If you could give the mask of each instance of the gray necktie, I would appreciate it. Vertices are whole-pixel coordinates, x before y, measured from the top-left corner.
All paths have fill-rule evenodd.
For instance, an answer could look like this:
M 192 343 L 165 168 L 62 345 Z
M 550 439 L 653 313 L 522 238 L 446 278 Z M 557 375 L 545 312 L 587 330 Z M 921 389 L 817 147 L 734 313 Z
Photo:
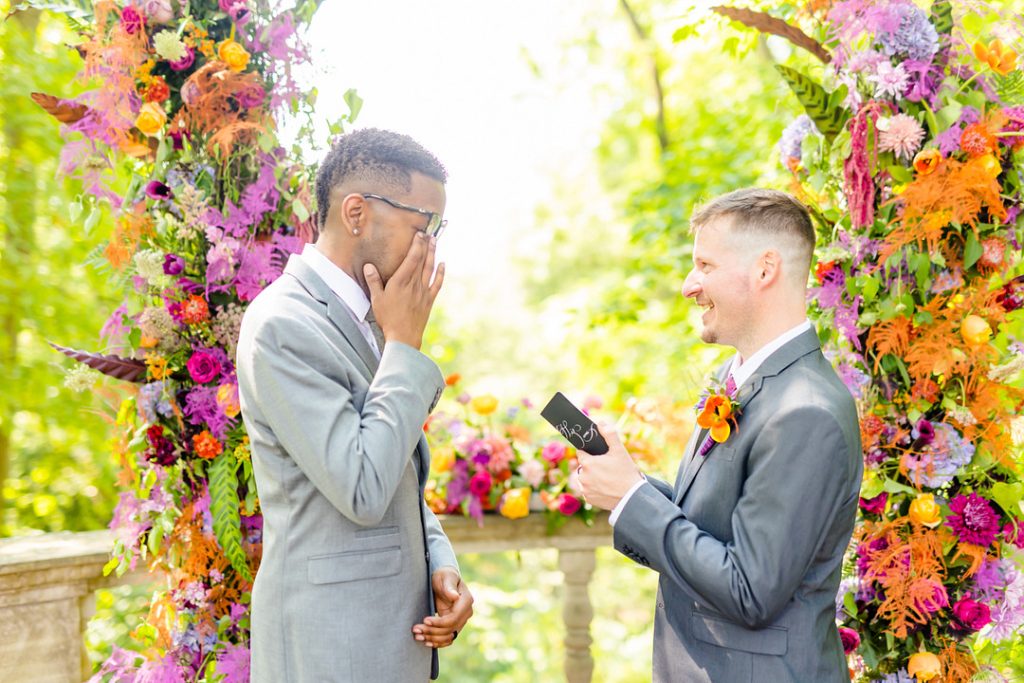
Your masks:
M 365 319 L 369 325 L 372 333 L 377 345 L 377 349 L 379 353 L 383 352 L 385 344 L 385 338 L 382 330 L 376 321 L 372 307 L 367 312 Z

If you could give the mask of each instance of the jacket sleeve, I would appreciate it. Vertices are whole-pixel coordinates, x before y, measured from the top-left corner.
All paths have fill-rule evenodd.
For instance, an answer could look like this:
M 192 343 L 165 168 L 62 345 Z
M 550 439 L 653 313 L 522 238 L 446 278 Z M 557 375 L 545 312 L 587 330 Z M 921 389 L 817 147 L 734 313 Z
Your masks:
M 826 408 L 805 406 L 774 416 L 752 443 L 743 490 L 731 518 L 732 541 L 725 542 L 705 532 L 684 516 L 681 509 L 652 485 L 641 486 L 624 508 L 614 528 L 614 546 L 632 558 L 640 560 L 732 620 L 756 629 L 769 623 L 791 599 L 839 514 L 856 505 L 853 481 L 859 456 L 857 444 L 848 443 L 837 420 Z
M 404 470 L 422 434 L 422 425 L 445 385 L 438 366 L 416 349 L 398 342 L 387 343 L 360 413 L 353 402 L 350 385 L 341 378 L 328 375 L 307 348 L 318 340 L 315 333 L 304 334 L 293 329 L 286 333 L 264 324 L 252 346 L 249 389 L 261 415 L 283 447 L 320 492 L 345 516 L 361 526 L 378 524 L 392 501 Z

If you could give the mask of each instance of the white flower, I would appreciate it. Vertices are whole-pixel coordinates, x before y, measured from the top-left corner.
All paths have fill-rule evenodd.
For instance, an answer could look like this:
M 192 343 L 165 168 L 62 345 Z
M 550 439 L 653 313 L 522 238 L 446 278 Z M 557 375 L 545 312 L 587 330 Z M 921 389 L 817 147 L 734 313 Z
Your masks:
M 67 370 L 64 380 L 64 386 L 77 394 L 93 389 L 101 374 L 86 365 L 80 364 L 79 363 Z
M 1024 444 L 1024 416 L 1019 416 L 1010 420 L 1010 428 L 1011 438 L 1014 445 L 1017 446 Z
M 518 469 L 519 474 L 525 479 L 530 486 L 535 488 L 539 486 L 544 476 L 545 468 L 543 464 L 536 459 L 531 459 L 522 463 Z
M 161 58 L 171 62 L 179 61 L 186 55 L 186 46 L 178 37 L 175 31 L 164 30 L 157 33 L 153 36 L 154 49 Z
M 894 98 L 901 97 L 907 86 L 909 77 L 901 63 L 894 67 L 889 61 L 883 61 L 877 65 L 875 73 L 868 75 L 867 80 L 876 84 L 875 97 L 881 97 L 886 96 Z
M 148 249 L 137 252 L 134 257 L 134 263 L 138 274 L 144 278 L 151 284 L 158 283 L 164 279 L 165 275 L 163 271 L 164 254 L 157 250 Z

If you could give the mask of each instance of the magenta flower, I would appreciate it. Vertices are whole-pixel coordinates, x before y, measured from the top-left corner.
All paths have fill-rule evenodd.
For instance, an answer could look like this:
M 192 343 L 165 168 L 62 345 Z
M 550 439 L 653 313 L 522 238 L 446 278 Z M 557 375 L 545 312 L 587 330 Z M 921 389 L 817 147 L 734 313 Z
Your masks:
M 201 349 L 194 352 L 187 363 L 187 368 L 191 377 L 196 383 L 203 384 L 211 381 L 218 377 L 222 370 L 221 364 L 215 355 L 204 349 Z
M 178 255 L 169 253 L 165 255 L 163 267 L 164 273 L 168 275 L 178 275 L 182 273 L 184 269 L 185 263 L 184 259 Z
M 163 435 L 164 427 L 160 425 L 152 425 L 147 430 L 147 439 L 150 445 L 150 449 L 146 451 L 145 456 L 147 460 L 162 466 L 169 466 L 177 459 L 174 452 L 174 446 L 172 442 Z
M 972 631 L 977 631 L 987 625 L 991 620 L 990 608 L 987 604 L 981 603 L 969 598 L 965 597 L 955 603 L 952 608 L 953 617 L 956 623 L 961 626 L 963 630 Z
M 870 499 L 860 498 L 859 505 L 862 510 L 870 514 L 880 515 L 885 512 L 888 497 L 888 493 L 884 492 Z
M 846 627 L 840 627 L 839 632 L 840 638 L 844 649 L 844 653 L 848 655 L 854 652 L 859 647 L 861 640 L 857 631 Z
M 1018 548 L 1024 549 L 1024 529 L 1021 528 L 1022 522 L 1017 519 L 1017 527 L 1012 523 L 1006 523 L 1002 529 L 1003 539 L 1005 543 L 1012 544 Z
M 185 54 L 180 60 L 168 62 L 170 67 L 173 71 L 184 71 L 190 68 L 195 63 L 195 53 L 193 48 L 186 46 L 185 50 L 186 50 Z
M 961 541 L 984 547 L 989 546 L 996 538 L 1001 530 L 999 517 L 993 509 L 989 501 L 976 493 L 972 493 L 967 496 L 960 494 L 954 497 L 950 502 L 950 509 L 952 513 L 947 518 L 947 524 L 957 535 Z
M 487 495 L 490 490 L 492 483 L 492 479 L 490 473 L 485 470 L 480 470 L 470 479 L 469 486 L 470 492 L 479 498 Z
M 938 611 L 948 606 L 948 594 L 944 585 L 937 581 L 930 579 L 922 579 L 921 581 L 931 587 L 932 593 L 930 597 L 924 598 L 916 601 L 915 606 L 920 611 L 930 614 Z
M 250 109 L 260 106 L 266 98 L 266 91 L 260 84 L 253 84 L 241 90 L 237 95 L 238 102 L 243 108 Z
M 174 195 L 169 186 L 159 181 L 154 180 L 149 182 L 146 186 L 145 193 L 149 198 L 156 200 L 167 200 L 173 198 Z
M 578 498 L 570 494 L 562 494 L 559 500 L 559 510 L 563 515 L 570 516 L 576 513 L 580 508 L 582 504 Z
M 127 5 L 122 11 L 120 21 L 121 26 L 128 34 L 132 35 L 138 32 L 142 29 L 144 20 L 142 15 L 136 7 L 132 5 Z

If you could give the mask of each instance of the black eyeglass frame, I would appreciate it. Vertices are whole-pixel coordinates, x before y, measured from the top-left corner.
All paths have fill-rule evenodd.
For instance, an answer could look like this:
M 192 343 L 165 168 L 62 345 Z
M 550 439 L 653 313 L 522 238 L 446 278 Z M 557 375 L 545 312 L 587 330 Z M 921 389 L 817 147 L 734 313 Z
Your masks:
M 435 238 L 439 238 L 446 226 L 448 221 L 442 218 L 440 214 L 399 202 L 384 196 L 372 193 L 360 193 L 363 198 L 380 200 L 395 208 L 403 210 L 410 211 L 423 215 L 428 218 L 428 223 L 423 232 Z

